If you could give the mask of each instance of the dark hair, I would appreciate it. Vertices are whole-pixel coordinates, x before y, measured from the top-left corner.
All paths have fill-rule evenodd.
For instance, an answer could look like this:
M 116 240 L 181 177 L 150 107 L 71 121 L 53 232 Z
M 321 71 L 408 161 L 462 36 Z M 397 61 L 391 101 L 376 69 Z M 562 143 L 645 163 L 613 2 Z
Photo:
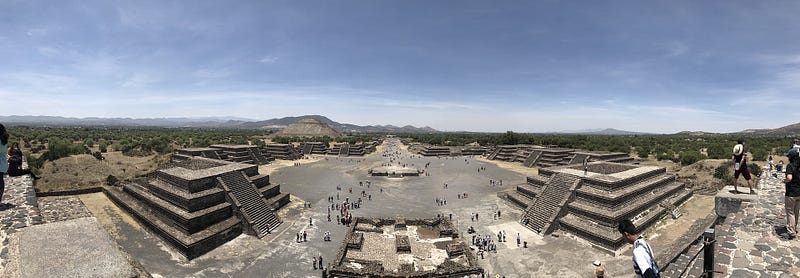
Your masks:
M 636 234 L 636 227 L 630 220 L 626 219 L 622 221 L 621 221 L 618 226 L 618 231 L 621 233 L 627 232 L 629 234 Z
M 743 144 L 744 143 L 744 139 L 743 138 L 739 138 L 737 141 L 738 144 Z
M 2 143 L 2 145 L 8 145 L 9 135 L 4 125 L 0 124 L 0 143 Z

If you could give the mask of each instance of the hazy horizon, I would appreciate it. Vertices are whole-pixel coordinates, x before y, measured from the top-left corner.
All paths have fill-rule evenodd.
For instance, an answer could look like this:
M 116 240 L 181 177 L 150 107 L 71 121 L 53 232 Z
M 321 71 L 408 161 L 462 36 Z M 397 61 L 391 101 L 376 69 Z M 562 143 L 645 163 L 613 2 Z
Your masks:
M 514 1 L 495 3 L 472 1 L 411 2 L 401 1 L 248 1 L 232 4 L 227 2 L 139 1 L 128 3 L 93 1 L 0 1 L 0 93 L 6 104 L 3 114 L 110 118 L 235 117 L 259 120 L 311 114 L 323 115 L 337 122 L 364 125 L 429 126 L 441 131 L 544 132 L 611 128 L 636 132 L 671 133 L 682 131 L 732 132 L 748 129 L 775 128 L 799 122 L 800 112 L 790 100 L 800 87 L 800 28 L 795 19 L 800 10 L 800 2 L 667 1 L 648 3 L 633 1 L 594 2 Z

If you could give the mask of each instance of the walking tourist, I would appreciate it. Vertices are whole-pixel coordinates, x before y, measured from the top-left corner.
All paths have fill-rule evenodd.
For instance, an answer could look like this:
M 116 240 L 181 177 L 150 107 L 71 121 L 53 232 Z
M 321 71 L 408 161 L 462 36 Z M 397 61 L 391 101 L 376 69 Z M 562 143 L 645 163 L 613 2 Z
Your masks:
M 316 270 L 317 268 L 317 257 L 312 257 L 313 261 L 312 266 L 313 264 L 313 269 Z
M 583 163 L 584 169 L 584 175 L 586 175 L 588 171 L 589 156 L 586 156 L 584 159 Z
M 7 151 L 7 146 L 9 138 L 9 135 L 4 125 L 0 124 L 0 205 L 6 206 L 2 202 L 2 198 L 4 191 L 5 184 L 4 181 L 4 175 L 8 170 L 9 165 L 8 163 L 6 151 Z
M 621 222 L 618 226 L 618 230 L 622 235 L 625 241 L 633 245 L 633 253 L 632 257 L 633 261 L 633 266 L 636 277 L 651 278 L 655 278 L 660 277 L 658 266 L 653 255 L 652 249 L 645 239 L 636 233 L 636 227 L 631 221 L 626 219 Z
M 786 155 L 790 162 L 787 167 L 786 172 L 786 176 L 784 181 L 785 185 L 785 204 L 787 237 L 792 240 L 797 234 L 797 230 L 798 220 L 800 220 L 800 150 L 792 147 Z
M 734 175 L 734 192 L 738 194 L 738 179 L 741 174 L 747 182 L 748 186 L 750 190 L 750 194 L 756 194 L 752 186 L 750 173 L 746 163 L 746 152 L 743 139 L 739 139 L 733 149 Z

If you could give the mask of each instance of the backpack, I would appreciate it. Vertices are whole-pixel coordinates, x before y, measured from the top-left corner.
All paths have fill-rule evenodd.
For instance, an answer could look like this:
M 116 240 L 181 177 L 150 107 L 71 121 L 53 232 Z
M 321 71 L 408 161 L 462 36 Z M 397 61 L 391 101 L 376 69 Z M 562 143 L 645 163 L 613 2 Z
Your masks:
M 655 275 L 656 278 L 661 278 L 660 271 L 658 266 L 655 260 L 654 256 L 650 247 L 648 243 L 642 243 L 637 240 L 637 241 L 634 242 L 634 249 L 639 246 L 643 246 L 647 252 L 650 258 L 650 267 L 653 271 Z

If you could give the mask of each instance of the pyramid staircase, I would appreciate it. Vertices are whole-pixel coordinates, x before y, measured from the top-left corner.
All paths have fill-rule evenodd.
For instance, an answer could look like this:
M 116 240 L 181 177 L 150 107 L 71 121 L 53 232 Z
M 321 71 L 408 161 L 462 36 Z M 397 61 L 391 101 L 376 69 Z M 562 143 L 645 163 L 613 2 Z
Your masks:
M 303 147 L 302 153 L 303 155 L 307 155 L 311 154 L 311 153 L 313 149 L 313 145 L 309 144 L 304 144 Z
M 489 160 L 494 160 L 500 151 L 501 150 L 499 146 L 498 147 L 497 146 L 493 152 L 492 150 L 492 152 L 488 157 Z
M 262 237 L 282 223 L 273 210 L 266 201 L 264 197 L 247 177 L 243 172 L 228 172 L 217 177 L 218 182 L 222 185 L 231 200 L 238 208 L 243 217 L 246 221 L 245 226 L 249 226 L 250 232 L 258 237 Z
M 532 151 L 523 163 L 524 166 L 528 167 L 532 167 L 535 165 L 542 153 L 542 151 L 540 150 L 536 150 Z
M 349 156 L 350 152 L 350 145 L 348 144 L 343 144 L 340 146 L 339 155 L 342 156 Z
M 575 177 L 564 173 L 554 173 L 543 188 L 540 194 L 526 210 L 522 220 L 524 225 L 536 232 L 543 235 L 552 231 L 554 227 L 552 225 L 558 217 L 580 182 L 580 178 Z

